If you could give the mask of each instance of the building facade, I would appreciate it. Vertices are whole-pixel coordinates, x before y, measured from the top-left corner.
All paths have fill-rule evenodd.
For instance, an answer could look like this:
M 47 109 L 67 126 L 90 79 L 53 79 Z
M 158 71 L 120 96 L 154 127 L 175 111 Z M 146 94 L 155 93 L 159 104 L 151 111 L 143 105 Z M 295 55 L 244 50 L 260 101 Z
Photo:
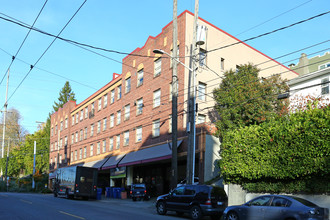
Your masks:
M 172 61 L 168 57 L 154 54 L 153 49 L 160 49 L 172 55 L 173 45 L 178 47 L 178 59 L 189 67 L 192 61 L 190 57 L 193 37 L 193 13 L 186 11 L 178 16 L 178 38 L 177 45 L 172 44 L 172 22 L 165 26 L 160 34 L 155 37 L 150 36 L 143 47 L 135 49 L 132 53 L 123 59 L 122 74 L 113 73 L 113 80 L 79 104 L 69 102 L 51 116 L 50 163 L 50 170 L 54 171 L 59 167 L 79 164 L 84 166 L 97 167 L 99 171 L 99 187 L 111 186 L 126 187 L 136 182 L 144 182 L 149 186 L 154 194 L 168 192 L 170 183 L 172 127 L 171 122 Z M 275 74 L 280 74 L 285 79 L 293 79 L 297 74 L 259 51 L 246 44 L 203 19 L 199 18 L 198 23 L 207 29 L 205 44 L 196 48 L 200 51 L 196 79 L 198 111 L 196 115 L 196 139 L 195 172 L 201 182 L 209 181 L 220 174 L 216 165 L 219 158 L 220 144 L 218 138 L 212 136 L 214 129 L 212 123 L 219 119 L 213 107 L 214 103 L 212 92 L 221 82 L 221 77 L 226 70 L 238 68 L 240 64 L 252 63 L 257 65 L 261 69 L 259 77 L 266 77 Z M 189 70 L 182 65 L 178 63 L 178 133 L 178 180 L 186 177 L 187 149 L 188 145 L 187 134 L 189 88 L 191 88 Z M 216 50 L 211 50 L 235 43 L 239 43 L 232 46 Z

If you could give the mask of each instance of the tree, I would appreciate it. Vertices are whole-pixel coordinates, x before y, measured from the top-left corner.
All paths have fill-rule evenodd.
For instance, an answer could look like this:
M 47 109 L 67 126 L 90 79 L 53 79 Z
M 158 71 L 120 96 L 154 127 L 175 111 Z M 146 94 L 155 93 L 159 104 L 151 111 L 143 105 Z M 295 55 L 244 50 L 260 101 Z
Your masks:
M 59 95 L 58 102 L 55 101 L 53 107 L 54 111 L 56 112 L 59 108 L 63 107 L 64 104 L 71 100 L 72 101 L 76 101 L 75 97 L 75 93 L 72 90 L 69 82 L 67 80 L 64 86 L 59 93 Z
M 266 121 L 279 115 L 287 113 L 286 109 L 287 102 L 277 99 L 278 94 L 280 94 L 288 90 L 288 87 L 282 79 L 278 76 L 272 76 L 268 78 L 259 78 L 259 74 L 260 70 L 255 66 L 251 64 L 247 64 L 243 65 L 240 65 L 237 71 L 231 70 L 225 72 L 223 81 L 221 82 L 219 87 L 212 92 L 216 102 L 215 108 L 221 118 L 216 123 L 220 137 L 222 138 L 226 131 L 232 130 L 237 128 L 261 123 Z

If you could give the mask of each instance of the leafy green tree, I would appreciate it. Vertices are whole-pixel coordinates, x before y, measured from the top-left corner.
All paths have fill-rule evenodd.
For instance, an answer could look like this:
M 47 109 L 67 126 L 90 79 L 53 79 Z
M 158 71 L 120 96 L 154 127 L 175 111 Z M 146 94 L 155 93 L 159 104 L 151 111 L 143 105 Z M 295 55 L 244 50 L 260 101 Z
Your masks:
M 58 102 L 55 101 L 53 107 L 54 111 L 56 112 L 59 108 L 63 107 L 64 104 L 71 100 L 72 101 L 76 101 L 75 97 L 75 93 L 72 90 L 69 82 L 67 80 L 64 86 L 59 93 L 59 95 Z
M 286 113 L 286 102 L 277 99 L 277 95 L 288 90 L 288 88 L 284 81 L 278 76 L 274 76 L 266 78 L 260 78 L 259 75 L 260 70 L 255 66 L 251 64 L 247 64 L 243 65 L 240 65 L 237 71 L 231 70 L 225 72 L 224 77 L 218 88 L 217 88 L 212 92 L 216 102 L 215 108 L 221 118 L 216 123 L 220 137 L 222 138 L 226 131 L 228 131 L 242 127 L 261 123 L 282 114 Z

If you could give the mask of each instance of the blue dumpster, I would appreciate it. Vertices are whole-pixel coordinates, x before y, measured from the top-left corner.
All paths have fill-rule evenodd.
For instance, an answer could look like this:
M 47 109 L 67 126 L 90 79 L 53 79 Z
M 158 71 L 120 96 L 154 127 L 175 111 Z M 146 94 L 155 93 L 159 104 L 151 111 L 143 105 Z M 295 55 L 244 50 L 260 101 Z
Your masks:
M 102 188 L 97 188 L 97 200 L 101 200 L 102 192 Z
M 110 198 L 111 196 L 111 188 L 110 187 L 106 187 L 106 198 Z

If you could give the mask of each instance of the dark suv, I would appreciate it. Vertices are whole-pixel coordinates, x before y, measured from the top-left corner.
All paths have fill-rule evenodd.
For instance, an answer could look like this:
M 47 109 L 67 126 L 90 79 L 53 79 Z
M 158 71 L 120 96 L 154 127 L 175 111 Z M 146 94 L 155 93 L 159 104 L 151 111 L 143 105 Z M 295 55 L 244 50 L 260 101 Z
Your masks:
M 204 185 L 185 185 L 176 188 L 168 194 L 160 196 L 157 199 L 156 206 L 158 214 L 165 215 L 167 211 L 176 211 L 178 215 L 182 215 L 185 213 L 189 213 L 192 219 L 201 219 L 205 215 L 211 216 L 212 219 L 220 219 L 224 210 L 227 206 L 228 202 L 227 196 L 223 189 L 223 188 L 214 186 Z

